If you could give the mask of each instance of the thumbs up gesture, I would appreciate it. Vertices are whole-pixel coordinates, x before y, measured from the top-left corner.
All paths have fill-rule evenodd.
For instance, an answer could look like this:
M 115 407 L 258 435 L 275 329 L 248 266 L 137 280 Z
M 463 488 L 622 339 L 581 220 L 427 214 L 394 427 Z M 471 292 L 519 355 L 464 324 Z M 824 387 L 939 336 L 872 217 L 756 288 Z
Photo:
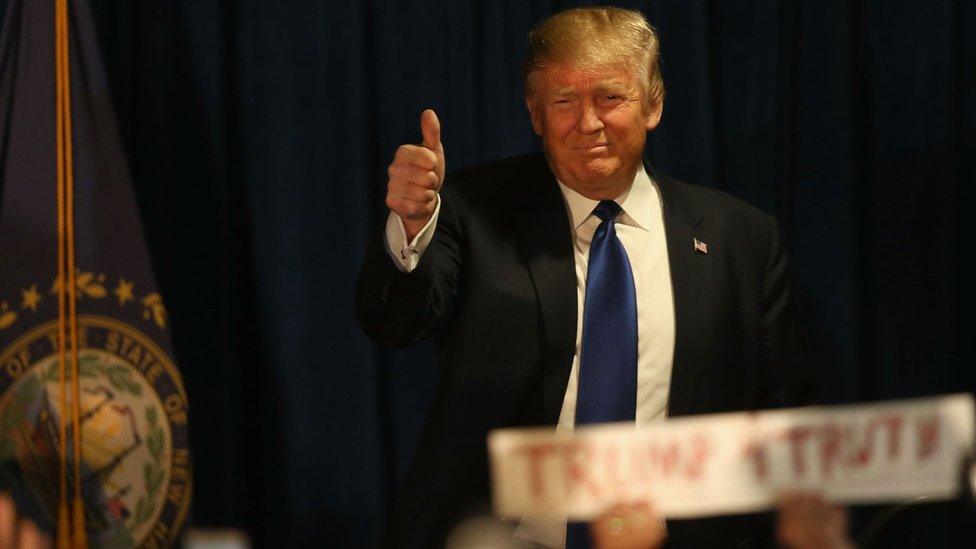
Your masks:
M 388 183 L 386 205 L 402 219 L 408 240 L 412 240 L 429 221 L 437 205 L 437 194 L 443 184 L 445 173 L 445 158 L 443 146 L 440 139 L 440 123 L 434 110 L 427 109 L 421 113 L 420 126 L 424 142 L 420 145 L 401 145 L 397 150 L 393 160 L 388 169 Z

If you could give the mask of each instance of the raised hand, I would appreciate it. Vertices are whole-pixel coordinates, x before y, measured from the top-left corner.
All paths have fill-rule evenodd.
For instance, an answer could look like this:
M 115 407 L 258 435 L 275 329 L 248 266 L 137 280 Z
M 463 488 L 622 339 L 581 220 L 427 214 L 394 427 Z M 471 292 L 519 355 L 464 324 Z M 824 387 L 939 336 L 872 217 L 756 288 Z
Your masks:
M 28 519 L 20 517 L 13 499 L 8 494 L 0 492 L 0 548 L 7 549 L 49 549 L 52 545 L 52 540 Z
M 590 531 L 595 549 L 656 549 L 663 545 L 666 535 L 665 524 L 662 518 L 649 503 L 623 503 L 615 506 L 607 513 L 590 523 Z
M 818 493 L 797 491 L 784 493 L 780 497 L 776 536 L 780 546 L 786 549 L 851 549 L 855 547 L 847 532 L 848 524 L 846 509 L 829 503 Z
M 401 145 L 397 150 L 393 160 L 388 169 L 388 182 L 386 205 L 402 219 L 408 240 L 412 240 L 431 218 L 437 203 L 437 195 L 443 183 L 445 174 L 445 157 L 440 135 L 440 122 L 434 110 L 427 109 L 421 113 L 420 126 L 424 142 L 420 145 Z

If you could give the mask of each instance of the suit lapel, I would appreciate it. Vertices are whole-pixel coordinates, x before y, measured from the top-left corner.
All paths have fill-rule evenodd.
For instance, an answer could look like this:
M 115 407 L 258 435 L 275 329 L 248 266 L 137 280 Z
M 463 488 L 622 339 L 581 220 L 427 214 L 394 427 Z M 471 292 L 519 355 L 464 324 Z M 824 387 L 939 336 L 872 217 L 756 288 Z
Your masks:
M 542 329 L 540 356 L 542 357 L 542 391 L 545 421 L 549 424 L 556 424 L 563 401 L 574 354 L 577 318 L 577 292 L 571 228 L 565 205 L 554 178 L 545 162 L 541 162 L 528 171 L 524 199 L 519 227 L 521 248 L 538 298 Z
M 712 298 L 713 288 L 711 255 L 695 250 L 695 238 L 707 244 L 710 239 L 701 215 L 675 182 L 660 174 L 653 174 L 662 195 L 664 220 L 675 312 L 676 339 L 668 406 L 668 416 L 679 416 L 691 413 L 712 329 Z

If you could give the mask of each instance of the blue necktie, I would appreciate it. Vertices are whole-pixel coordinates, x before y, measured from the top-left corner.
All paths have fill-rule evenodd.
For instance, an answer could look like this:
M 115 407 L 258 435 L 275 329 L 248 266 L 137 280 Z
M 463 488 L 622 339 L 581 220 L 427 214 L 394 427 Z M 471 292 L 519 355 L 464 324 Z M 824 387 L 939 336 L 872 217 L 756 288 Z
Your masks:
M 602 220 L 592 239 L 589 253 L 584 310 L 582 342 L 575 425 L 635 420 L 637 381 L 637 309 L 633 275 L 626 251 L 616 234 L 614 220 L 622 210 L 615 201 L 603 200 L 597 206 L 592 213 Z M 586 523 L 570 523 L 567 528 L 567 549 L 583 549 L 591 546 Z

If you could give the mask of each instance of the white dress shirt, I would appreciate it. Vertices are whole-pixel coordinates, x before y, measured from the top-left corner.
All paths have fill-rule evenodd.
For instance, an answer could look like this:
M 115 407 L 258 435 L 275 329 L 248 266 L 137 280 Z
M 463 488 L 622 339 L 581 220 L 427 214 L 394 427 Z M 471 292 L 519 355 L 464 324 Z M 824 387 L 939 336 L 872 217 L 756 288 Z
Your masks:
M 627 253 L 634 278 L 637 306 L 638 360 L 636 424 L 645 424 L 664 418 L 666 412 L 674 351 L 675 331 L 674 306 L 661 203 L 656 186 L 652 183 L 642 166 L 631 188 L 615 200 L 623 210 L 616 220 L 616 232 Z M 571 429 L 574 423 L 582 339 L 583 317 L 589 247 L 601 219 L 591 213 L 599 202 L 581 195 L 559 182 L 569 213 L 573 234 L 578 306 L 576 344 L 572 368 L 557 427 L 561 429 Z
M 385 231 L 387 250 L 398 269 L 404 272 L 411 272 L 417 265 L 420 258 L 432 240 L 439 215 L 440 201 L 438 194 L 435 209 L 430 219 L 416 236 L 408 242 L 405 227 L 401 218 L 395 213 L 391 211 L 386 222 Z
M 666 414 L 675 344 L 675 325 L 674 306 L 660 193 L 642 165 L 630 189 L 615 200 L 623 209 L 616 219 L 616 232 L 627 253 L 634 277 L 637 306 L 638 344 L 636 423 L 640 425 L 663 420 Z M 581 351 L 587 268 L 590 243 L 601 220 L 591 213 L 599 202 L 585 197 L 557 181 L 563 196 L 572 229 L 577 289 L 577 323 L 575 353 L 557 426 L 559 430 L 571 430 L 574 424 Z M 412 241 L 408 242 L 400 217 L 391 212 L 386 227 L 387 248 L 397 267 L 406 272 L 412 271 L 432 239 L 439 211 L 439 202 L 431 220 Z M 516 531 L 516 537 L 551 547 L 565 547 L 565 521 L 530 521 L 521 521 Z

